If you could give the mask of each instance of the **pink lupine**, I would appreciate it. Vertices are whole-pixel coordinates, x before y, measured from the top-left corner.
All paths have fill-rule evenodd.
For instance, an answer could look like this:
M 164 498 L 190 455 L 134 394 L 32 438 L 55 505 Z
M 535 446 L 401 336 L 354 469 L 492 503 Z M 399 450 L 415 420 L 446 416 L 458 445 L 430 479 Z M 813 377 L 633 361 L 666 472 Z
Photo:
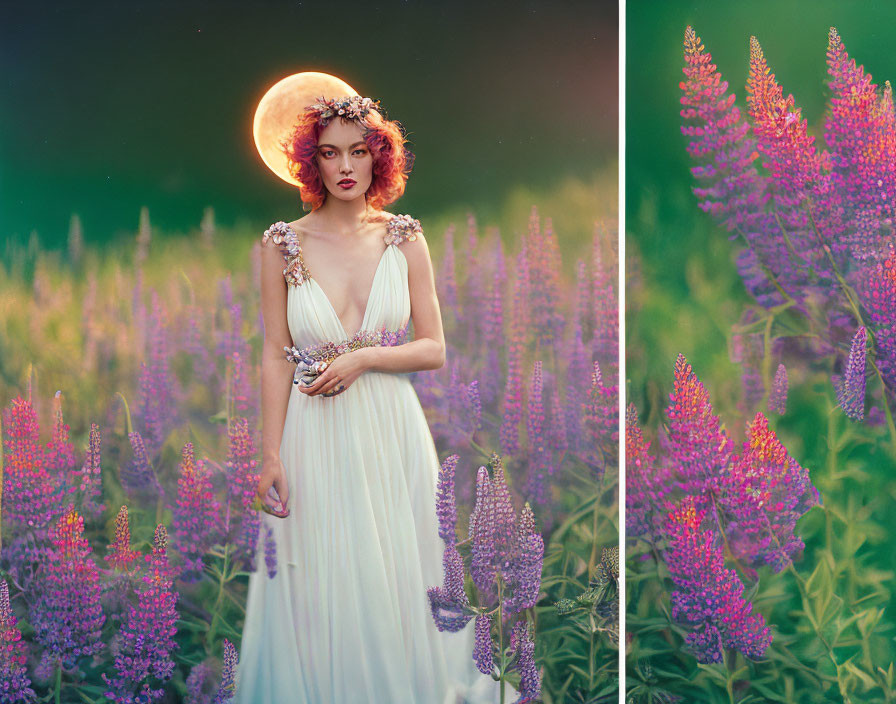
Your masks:
M 719 483 L 728 470 L 733 444 L 721 427 L 719 418 L 713 414 L 708 393 L 683 355 L 679 354 L 675 364 L 674 377 L 674 387 L 666 413 L 669 420 L 669 466 L 674 468 L 680 478 L 681 487 L 687 493 L 696 495 L 699 504 L 708 498 L 711 493 L 718 493 Z
M 739 559 L 753 567 L 769 564 L 774 572 L 779 572 L 792 562 L 794 555 L 802 551 L 804 543 L 794 532 L 797 520 L 811 507 L 819 503 L 819 494 L 810 481 L 808 472 L 790 455 L 769 427 L 767 417 L 758 412 L 749 427 L 742 453 L 734 459 L 731 470 L 726 478 L 722 493 L 721 504 L 731 519 L 726 528 L 730 549 Z
M 122 505 L 116 517 L 114 540 L 108 545 L 106 559 L 107 563 L 114 569 L 129 574 L 133 574 L 140 568 L 136 563 L 139 557 L 139 553 L 131 549 L 130 542 L 130 533 L 128 509 L 126 505 Z
M 103 625 L 106 618 L 101 605 L 101 587 L 99 570 L 93 560 L 89 544 L 83 535 L 84 521 L 72 505 L 53 525 L 50 532 L 51 545 L 47 550 L 42 573 L 37 582 L 36 595 L 30 610 L 30 621 L 34 628 L 34 639 L 44 647 L 38 670 L 42 678 L 49 676 L 59 667 L 68 672 L 76 671 L 79 658 L 98 654 L 105 646 L 101 638 Z
M 102 672 L 102 677 L 108 688 L 104 696 L 118 704 L 133 702 L 149 704 L 163 696 L 165 690 L 160 687 L 153 688 L 153 682 L 164 682 L 170 679 L 175 664 L 170 654 L 178 645 L 173 638 L 177 631 L 178 615 L 176 609 L 178 594 L 173 589 L 174 573 L 168 562 L 168 536 L 164 525 L 159 524 L 155 531 L 152 553 L 144 556 L 148 568 L 142 579 L 144 586 L 137 589 L 137 604 L 129 606 L 121 631 L 113 645 L 115 674 L 112 679 Z
M 618 398 L 619 388 L 616 384 L 605 386 L 599 364 L 594 360 L 591 378 L 591 385 L 586 402 L 583 405 L 583 416 L 587 442 L 590 447 L 597 451 L 589 458 L 596 476 L 601 476 L 607 462 L 614 462 L 617 455 L 618 433 Z
M 65 490 L 66 494 L 74 494 L 78 489 L 79 479 L 76 475 L 78 466 L 75 445 L 69 440 L 70 426 L 63 420 L 61 391 L 56 391 L 53 400 L 53 432 L 51 441 L 47 444 L 44 454 L 47 470 Z
M 195 460 L 192 442 L 187 442 L 183 448 L 176 504 L 173 508 L 173 536 L 175 548 L 183 561 L 183 571 L 180 577 L 186 581 L 197 581 L 202 578 L 204 571 L 203 557 L 218 539 L 220 507 L 215 497 L 206 460 Z
M 668 542 L 664 557 L 672 580 L 677 588 L 671 595 L 672 617 L 692 628 L 685 639 L 699 663 L 718 663 L 723 661 L 723 648 L 736 648 L 747 658 L 760 659 L 771 642 L 771 634 L 761 614 L 752 614 L 752 604 L 742 599 L 743 587 L 734 570 L 725 568 L 722 549 L 713 531 L 701 529 L 706 510 L 698 507 L 694 496 L 686 496 L 668 516 L 665 523 L 665 532 Z
M 657 463 L 655 457 L 648 453 L 650 443 L 643 438 L 635 406 L 631 403 L 626 410 L 625 438 L 626 478 L 625 513 L 627 534 L 633 537 L 642 537 L 646 540 L 655 543 L 661 534 L 661 520 L 667 509 L 667 496 L 672 488 L 671 472 L 665 463 Z
M 16 704 L 30 704 L 37 701 L 37 695 L 31 687 L 31 681 L 27 673 L 28 647 L 21 634 L 15 614 L 11 607 L 8 584 L 5 579 L 0 579 L 0 701 Z
M 61 513 L 61 495 L 57 493 L 55 479 L 48 471 L 45 453 L 39 438 L 40 430 L 36 413 L 30 400 L 17 397 L 3 410 L 4 450 L 4 480 L 2 500 L 2 515 L 12 527 L 12 532 L 16 533 L 47 525 L 53 518 Z
M 226 540 L 236 547 L 237 560 L 248 569 L 254 571 L 256 560 L 256 551 L 261 523 L 259 512 L 251 509 L 252 503 L 260 476 L 260 469 L 248 419 L 239 417 L 232 419 L 229 430 L 229 449 L 225 465 L 227 473 L 227 509 Z

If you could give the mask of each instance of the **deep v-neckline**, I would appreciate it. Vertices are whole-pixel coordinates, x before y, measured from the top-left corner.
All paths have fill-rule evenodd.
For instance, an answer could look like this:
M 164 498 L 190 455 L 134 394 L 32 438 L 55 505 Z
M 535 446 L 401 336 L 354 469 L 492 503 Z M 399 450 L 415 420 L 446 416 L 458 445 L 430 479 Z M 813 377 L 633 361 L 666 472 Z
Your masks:
M 363 330 L 367 320 L 368 313 L 370 308 L 382 265 L 386 258 L 386 254 L 392 245 L 389 243 L 383 251 L 378 261 L 365 305 L 360 326 L 352 335 L 349 335 L 329 297 L 322 287 L 317 281 L 306 265 L 303 263 L 307 280 L 313 284 L 321 294 L 323 298 L 326 302 L 346 339 L 350 339 Z M 288 223 L 286 226 L 296 239 L 300 246 L 299 237 L 298 233 Z

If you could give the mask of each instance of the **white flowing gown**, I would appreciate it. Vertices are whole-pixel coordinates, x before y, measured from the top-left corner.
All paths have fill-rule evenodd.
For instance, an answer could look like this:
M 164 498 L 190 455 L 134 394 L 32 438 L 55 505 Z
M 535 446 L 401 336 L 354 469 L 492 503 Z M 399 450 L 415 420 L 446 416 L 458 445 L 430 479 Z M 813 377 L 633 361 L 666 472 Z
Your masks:
M 443 583 L 442 560 L 444 544 L 437 531 L 436 490 L 440 461 L 419 400 L 407 373 L 366 371 L 342 393 L 332 397 L 308 396 L 292 385 L 280 451 L 289 484 L 289 515 L 285 520 L 262 512 L 256 571 L 250 575 L 246 613 L 236 677 L 236 704 L 464 704 L 500 702 L 498 684 L 477 670 L 473 660 L 474 620 L 458 633 L 439 632 L 434 625 L 426 589 Z M 282 221 L 268 229 L 282 235 L 288 287 L 287 320 L 295 348 L 350 339 L 329 300 L 296 255 L 299 245 L 297 234 Z M 420 225 L 409 216 L 391 216 L 394 234 L 379 261 L 360 329 L 398 331 L 407 325 L 410 315 L 407 260 L 399 247 Z M 270 579 L 264 565 L 263 538 L 265 524 L 273 530 L 277 557 L 276 575 Z M 514 702 L 517 692 L 505 684 L 505 702 Z

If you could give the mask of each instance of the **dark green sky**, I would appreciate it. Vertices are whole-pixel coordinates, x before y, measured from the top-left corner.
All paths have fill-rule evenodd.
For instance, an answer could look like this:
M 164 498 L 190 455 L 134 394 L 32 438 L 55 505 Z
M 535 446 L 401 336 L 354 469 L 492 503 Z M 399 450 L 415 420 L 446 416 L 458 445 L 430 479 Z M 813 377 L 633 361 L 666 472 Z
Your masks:
M 406 126 L 417 160 L 404 198 L 392 208 L 402 212 L 438 211 L 441 207 L 460 204 L 484 210 L 516 183 L 545 188 L 568 174 L 587 178 L 617 152 L 617 4 L 584 1 L 462 2 L 129 2 L 4 3 L 0 15 L 0 55 L 3 67 L 0 128 L 0 237 L 26 237 L 33 228 L 50 247 L 64 242 L 71 212 L 81 215 L 88 244 L 119 237 L 136 230 L 140 206 L 148 205 L 154 227 L 180 231 L 198 225 L 205 205 L 214 206 L 220 224 L 247 218 L 262 224 L 300 212 L 297 192 L 263 166 L 251 140 L 252 115 L 264 91 L 281 77 L 304 70 L 320 70 L 342 76 L 360 92 L 380 100 L 391 116 Z

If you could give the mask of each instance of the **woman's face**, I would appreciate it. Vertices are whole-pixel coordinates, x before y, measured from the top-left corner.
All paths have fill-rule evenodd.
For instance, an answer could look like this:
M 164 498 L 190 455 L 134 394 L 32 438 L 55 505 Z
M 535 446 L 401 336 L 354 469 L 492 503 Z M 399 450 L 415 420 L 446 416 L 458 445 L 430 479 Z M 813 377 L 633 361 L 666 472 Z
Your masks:
M 363 196 L 371 185 L 373 173 L 373 158 L 363 138 L 361 128 L 354 120 L 346 120 L 340 117 L 332 119 L 328 125 L 321 131 L 318 139 L 317 164 L 322 179 L 327 190 L 332 196 L 341 200 L 350 201 Z M 339 183 L 347 178 L 352 182 L 348 187 Z

